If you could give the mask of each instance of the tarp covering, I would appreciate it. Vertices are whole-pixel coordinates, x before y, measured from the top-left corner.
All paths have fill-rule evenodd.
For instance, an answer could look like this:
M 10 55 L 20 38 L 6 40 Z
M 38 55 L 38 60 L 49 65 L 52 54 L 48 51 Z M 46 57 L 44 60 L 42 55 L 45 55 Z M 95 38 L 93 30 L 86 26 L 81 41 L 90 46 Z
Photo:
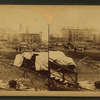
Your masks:
M 37 70 L 48 70 L 48 52 L 40 52 L 38 56 L 36 58 L 36 63 L 35 61 L 36 69 Z
M 49 51 L 49 58 L 53 60 L 59 64 L 62 65 L 75 65 L 76 66 L 72 58 L 66 56 L 63 52 L 59 51 Z
M 20 67 L 22 65 L 24 58 L 31 60 L 31 59 L 34 54 L 38 54 L 36 57 L 35 65 L 35 69 L 39 71 L 40 70 L 48 70 L 48 52 L 24 52 L 24 53 L 16 55 L 14 62 L 14 65 L 18 67 Z
M 31 60 L 31 59 L 34 53 L 35 54 L 37 53 L 29 52 L 25 52 L 21 55 L 23 56 L 27 59 Z
M 35 67 L 35 69 L 39 71 L 40 70 L 48 70 L 48 52 L 23 52 L 25 53 L 16 55 L 14 62 L 14 65 L 18 67 L 20 67 L 22 65 L 24 58 L 31 60 L 31 59 L 34 54 L 38 54 L 38 56 L 36 56 Z M 49 51 L 49 58 L 52 58 L 50 59 L 55 60 L 58 64 L 63 65 L 75 65 L 76 66 L 72 58 L 66 56 L 63 52 L 59 51 Z
M 20 67 L 22 65 L 24 58 L 22 54 L 18 54 L 18 56 L 17 54 L 14 61 L 14 65 L 18 67 Z

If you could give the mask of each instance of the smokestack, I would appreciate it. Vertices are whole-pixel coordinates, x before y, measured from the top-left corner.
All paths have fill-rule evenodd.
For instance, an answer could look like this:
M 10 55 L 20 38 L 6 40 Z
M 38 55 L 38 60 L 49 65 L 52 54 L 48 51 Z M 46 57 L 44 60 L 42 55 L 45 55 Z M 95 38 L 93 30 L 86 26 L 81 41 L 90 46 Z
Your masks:
M 22 24 L 20 24 L 19 27 L 19 32 L 22 32 Z

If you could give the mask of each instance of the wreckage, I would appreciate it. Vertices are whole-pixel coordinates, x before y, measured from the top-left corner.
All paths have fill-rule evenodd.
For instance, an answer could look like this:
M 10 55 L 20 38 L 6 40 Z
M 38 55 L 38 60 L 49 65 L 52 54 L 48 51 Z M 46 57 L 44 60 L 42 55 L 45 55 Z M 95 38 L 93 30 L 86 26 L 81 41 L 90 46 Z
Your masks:
M 76 87 L 77 83 L 77 78 L 76 65 L 73 60 L 72 58 L 65 56 L 65 54 L 63 52 L 59 51 L 49 51 L 49 64 L 48 62 L 48 52 L 25 52 L 21 54 L 16 55 L 14 63 L 15 66 L 19 67 L 23 67 L 32 68 L 36 70 L 34 71 L 39 71 L 44 70 L 48 71 L 49 75 L 49 78 L 52 79 L 52 78 L 60 82 L 62 82 L 62 84 L 74 84 Z M 48 66 L 49 65 L 49 68 Z
M 76 65 L 74 61 L 71 57 L 67 57 L 63 52 L 59 51 L 49 51 L 49 53 L 47 52 L 25 52 L 21 54 L 16 55 L 14 62 L 14 65 L 18 67 L 24 67 L 28 68 L 32 70 L 39 71 L 44 71 L 42 70 L 48 71 L 48 80 L 49 80 L 48 82 L 50 82 L 50 80 L 54 80 L 57 83 L 63 84 L 66 87 L 66 91 L 70 86 L 72 88 L 73 86 L 76 90 L 80 90 L 79 91 L 84 88 L 85 89 L 84 85 L 83 88 L 80 86 L 82 84 L 77 82 L 77 74 Z M 48 84 L 49 88 L 50 88 L 51 85 L 49 85 L 50 84 L 52 83 L 48 83 Z
M 77 76 L 76 65 L 73 60 L 72 58 L 66 56 L 63 52 L 59 51 L 49 51 L 49 61 L 50 75 L 50 79 L 52 79 L 56 81 L 58 83 L 65 85 L 66 86 L 67 84 L 69 88 L 70 85 L 76 86 L 74 87 L 78 88 L 77 85 L 78 85 L 77 80 Z

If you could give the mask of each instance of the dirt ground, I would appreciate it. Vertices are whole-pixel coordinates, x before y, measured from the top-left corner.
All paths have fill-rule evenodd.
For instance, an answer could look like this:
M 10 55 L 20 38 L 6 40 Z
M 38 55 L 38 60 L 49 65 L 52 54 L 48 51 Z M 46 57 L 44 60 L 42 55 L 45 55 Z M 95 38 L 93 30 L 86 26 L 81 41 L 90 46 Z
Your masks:
M 3 51 L 2 49 L 0 52 L 0 80 L 6 81 L 13 80 L 17 79 L 19 82 L 19 77 L 25 72 L 23 71 L 27 69 L 20 68 L 17 67 L 13 65 L 15 57 L 17 53 L 16 54 L 15 50 L 6 49 Z M 22 84 L 26 85 L 31 88 L 34 88 L 34 90 L 41 91 L 47 91 L 48 89 L 48 85 L 47 87 L 48 81 L 48 77 L 47 72 L 42 73 L 44 72 L 29 71 L 27 70 L 27 73 L 31 80 L 31 82 L 28 77 L 26 77 L 24 78 L 29 80 L 27 82 L 25 81 L 22 82 Z
M 100 61 L 100 52 L 99 50 L 95 50 L 79 51 L 75 52 L 70 50 L 62 50 L 62 49 L 60 50 L 64 52 L 66 56 L 72 57 L 76 64 L 77 71 L 78 75 L 78 82 L 83 81 L 91 81 L 89 82 L 94 83 L 96 81 L 100 81 L 100 65 L 99 67 Z M 11 49 L 4 48 L 6 49 L 2 50 L 4 49 L 0 50 L 0 80 L 2 80 L 7 81 L 16 79 L 20 77 L 24 71 L 24 69 L 20 68 L 17 67 L 13 65 L 14 60 L 16 55 L 17 54 L 15 50 Z M 44 75 L 43 72 L 38 72 L 32 71 L 34 72 L 28 72 L 28 74 L 30 77 L 32 81 L 32 85 L 30 81 L 27 82 L 27 86 L 28 84 L 31 88 L 32 86 L 36 88 L 36 90 L 41 91 L 47 91 L 48 89 L 48 77 L 47 73 L 44 72 Z
M 68 51 L 63 51 L 66 55 L 67 56 L 72 57 L 76 64 L 77 71 L 78 75 L 78 81 L 92 81 L 90 82 L 100 81 L 100 77 L 99 79 L 100 75 L 100 66 L 97 66 L 97 64 L 100 64 L 100 51 L 99 53 L 97 52 L 85 52 L 87 51 L 80 52 L 76 51 L 78 52 Z
M 60 48 L 56 48 L 53 50 L 59 50 L 63 52 L 64 52 L 65 55 L 69 57 L 73 58 L 73 59 L 75 62 L 78 75 L 77 77 L 78 81 L 78 82 L 87 81 L 91 83 L 92 84 L 94 84 L 95 81 L 100 81 L 100 50 L 94 49 L 92 49 L 84 51 L 78 51 L 74 52 L 74 50 L 72 50 L 66 49 L 66 50 L 61 48 L 60 46 Z

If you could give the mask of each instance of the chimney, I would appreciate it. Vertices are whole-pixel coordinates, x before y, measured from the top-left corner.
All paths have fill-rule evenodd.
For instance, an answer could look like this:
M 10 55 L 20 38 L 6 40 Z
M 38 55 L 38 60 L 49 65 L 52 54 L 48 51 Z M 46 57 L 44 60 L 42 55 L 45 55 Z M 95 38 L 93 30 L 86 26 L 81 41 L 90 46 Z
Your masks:
M 29 30 L 27 25 L 26 30 L 26 34 L 29 34 Z
M 22 32 L 22 24 L 20 24 L 19 27 L 19 32 Z

